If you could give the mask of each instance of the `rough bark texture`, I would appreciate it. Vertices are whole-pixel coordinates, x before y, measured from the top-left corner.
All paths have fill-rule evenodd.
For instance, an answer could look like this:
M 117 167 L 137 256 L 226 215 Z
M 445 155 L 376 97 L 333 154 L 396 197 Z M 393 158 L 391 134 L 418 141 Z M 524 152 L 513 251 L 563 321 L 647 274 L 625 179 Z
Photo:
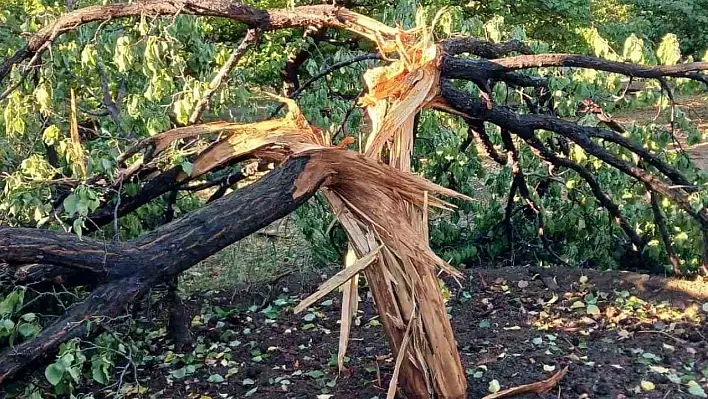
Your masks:
M 87 298 L 69 309 L 61 319 L 43 330 L 36 338 L 22 343 L 0 355 L 0 386 L 9 381 L 26 366 L 43 357 L 55 353 L 61 343 L 71 338 L 95 333 L 100 323 L 123 314 L 127 308 L 156 284 L 170 279 L 228 245 L 287 215 L 312 196 L 328 176 L 323 174 L 310 178 L 307 187 L 296 186 L 297 180 L 304 172 L 311 159 L 308 155 L 293 158 L 255 183 L 233 193 L 181 219 L 166 225 L 138 239 L 117 245 L 86 237 L 80 239 L 73 234 L 35 229 L 0 228 L 0 261 L 12 266 L 40 261 L 89 274 L 107 276 L 107 282 L 95 288 Z

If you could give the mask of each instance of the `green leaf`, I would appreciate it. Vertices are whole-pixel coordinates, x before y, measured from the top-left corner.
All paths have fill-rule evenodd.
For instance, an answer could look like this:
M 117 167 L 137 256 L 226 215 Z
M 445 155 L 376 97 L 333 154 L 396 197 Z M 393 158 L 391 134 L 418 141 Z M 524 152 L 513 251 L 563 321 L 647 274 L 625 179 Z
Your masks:
M 87 44 L 84 48 L 81 53 L 81 62 L 82 66 L 87 67 L 96 67 L 96 50 L 94 44 Z
M 132 58 L 130 38 L 126 36 L 122 36 L 118 38 L 114 52 L 114 62 L 117 67 L 119 72 L 126 72 L 132 62 Z
M 78 218 L 73 221 L 72 225 L 73 229 L 74 232 L 77 236 L 82 237 L 82 233 L 83 225 L 84 222 L 82 218 Z
M 0 325 L 3 329 L 9 332 L 13 332 L 11 331 L 14 330 L 15 324 L 12 320 L 8 319 L 3 319 L 2 321 L 1 319 Z
M 102 363 L 97 361 L 92 363 L 92 376 L 93 380 L 101 384 L 106 385 L 108 382 L 108 377 L 104 370 Z
M 193 164 L 191 162 L 185 161 L 181 163 L 181 166 L 183 170 L 186 174 L 191 176 L 194 170 Z
M 598 306 L 594 304 L 591 304 L 587 306 L 586 311 L 588 315 L 598 315 L 601 313 L 600 310 Z
M 80 367 L 76 366 L 78 367 L 70 367 L 65 371 L 68 371 L 69 375 L 71 376 L 75 383 L 79 383 L 80 378 L 81 374 L 80 371 Z
M 577 163 L 581 163 L 581 164 L 587 160 L 587 156 L 583 148 L 578 145 L 574 145 L 573 147 L 572 145 L 572 152 L 571 159 Z
M 78 196 L 75 194 L 71 194 L 65 198 L 63 202 L 63 206 L 66 213 L 67 212 L 69 217 L 73 216 L 77 211 L 79 200 Z
M 688 387 L 687 391 L 692 395 L 697 397 L 704 398 L 708 398 L 708 396 L 705 391 L 697 382 L 692 380 L 687 383 Z
M 655 384 L 650 381 L 644 380 L 643 379 L 640 383 L 640 385 L 643 391 L 647 392 L 652 391 L 655 389 Z
M 182 367 L 182 368 L 175 370 L 174 370 L 170 373 L 174 378 L 178 379 L 182 379 L 186 377 L 187 373 L 187 371 L 185 367 Z
M 51 93 L 50 88 L 48 88 L 46 84 L 41 84 L 36 88 L 34 92 L 34 96 L 37 102 L 40 107 L 41 112 L 46 115 L 51 111 L 51 103 L 52 97 Z
M 314 379 L 318 379 L 323 377 L 325 375 L 322 371 L 318 370 L 313 370 L 308 372 L 304 375 L 306 375 Z
M 8 294 L 6 298 L 0 303 L 0 316 L 8 316 L 14 312 L 16 308 L 20 306 L 22 302 L 18 291 L 13 291 L 12 293 Z
M 177 121 L 182 124 L 187 124 L 189 120 L 190 112 L 190 106 L 187 99 L 181 99 L 174 102 L 173 108 Z
M 504 22 L 504 18 L 500 16 L 496 16 L 484 24 L 484 29 L 487 36 L 489 40 L 496 43 L 501 41 L 501 33 L 500 28 Z
M 212 374 L 208 379 L 207 381 L 213 383 L 221 383 L 225 381 L 224 377 L 219 374 Z
M 675 34 L 669 33 L 662 40 L 657 49 L 657 56 L 661 64 L 668 65 L 673 65 L 677 64 L 681 56 L 678 38 Z
M 492 393 L 494 393 L 498 392 L 501 388 L 500 384 L 498 380 L 494 379 L 495 380 L 491 380 L 488 385 L 488 391 Z
M 635 34 L 631 34 L 625 41 L 624 45 L 623 54 L 624 59 L 634 63 L 641 63 L 643 56 L 643 41 L 636 36 Z
M 27 313 L 23 315 L 21 317 L 22 321 L 31 322 L 35 320 L 36 320 L 36 314 L 34 313 Z
M 571 305 L 571 309 L 585 308 L 585 303 L 581 301 L 576 301 Z
M 63 365 L 59 362 L 55 362 L 46 367 L 45 372 L 45 376 L 50 383 L 55 386 L 61 382 L 65 370 Z
M 18 333 L 24 338 L 30 338 L 35 336 L 40 330 L 40 329 L 37 325 L 28 323 L 20 323 L 18 327 Z

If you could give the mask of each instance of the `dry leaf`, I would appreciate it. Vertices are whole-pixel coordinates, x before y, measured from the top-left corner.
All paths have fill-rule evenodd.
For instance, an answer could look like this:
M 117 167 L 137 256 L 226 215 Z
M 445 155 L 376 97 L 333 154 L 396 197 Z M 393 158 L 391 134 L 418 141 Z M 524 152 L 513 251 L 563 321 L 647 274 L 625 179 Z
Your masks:
M 642 390 L 647 392 L 651 391 L 655 389 L 655 384 L 650 381 L 644 380 L 643 379 L 640 383 L 640 388 L 641 386 Z

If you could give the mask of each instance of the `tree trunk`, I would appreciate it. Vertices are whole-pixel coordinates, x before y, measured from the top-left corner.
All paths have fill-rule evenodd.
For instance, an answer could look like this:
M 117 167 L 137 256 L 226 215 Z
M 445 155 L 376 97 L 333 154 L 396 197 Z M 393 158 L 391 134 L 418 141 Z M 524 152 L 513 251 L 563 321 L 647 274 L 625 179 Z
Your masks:
M 322 169 L 308 168 L 312 158 L 306 154 L 292 158 L 257 182 L 216 201 L 181 219 L 166 225 L 140 238 L 120 244 L 105 242 L 87 237 L 81 238 L 69 233 L 34 229 L 0 228 L 0 261 L 13 268 L 42 261 L 36 268 L 52 279 L 57 277 L 47 265 L 51 265 L 59 271 L 71 270 L 76 275 L 89 275 L 106 282 L 97 286 L 86 299 L 69 309 L 62 318 L 46 328 L 34 339 L 24 342 L 0 354 L 0 386 L 10 381 L 28 365 L 56 352 L 61 343 L 76 337 L 97 334 L 101 323 L 119 316 L 154 285 L 167 281 L 223 248 L 289 214 L 314 194 L 331 172 Z

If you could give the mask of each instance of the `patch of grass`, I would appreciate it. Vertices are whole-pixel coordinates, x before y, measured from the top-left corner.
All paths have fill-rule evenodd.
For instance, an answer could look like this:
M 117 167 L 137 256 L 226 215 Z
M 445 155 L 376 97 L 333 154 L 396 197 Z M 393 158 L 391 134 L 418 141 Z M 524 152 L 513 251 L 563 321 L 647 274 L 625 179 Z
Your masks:
M 292 219 L 288 217 L 276 222 L 256 233 L 226 248 L 181 275 L 180 280 L 180 288 L 187 294 L 209 290 L 230 289 L 237 285 L 268 282 L 285 271 L 294 271 L 294 275 L 303 275 L 312 268 L 311 249 Z

